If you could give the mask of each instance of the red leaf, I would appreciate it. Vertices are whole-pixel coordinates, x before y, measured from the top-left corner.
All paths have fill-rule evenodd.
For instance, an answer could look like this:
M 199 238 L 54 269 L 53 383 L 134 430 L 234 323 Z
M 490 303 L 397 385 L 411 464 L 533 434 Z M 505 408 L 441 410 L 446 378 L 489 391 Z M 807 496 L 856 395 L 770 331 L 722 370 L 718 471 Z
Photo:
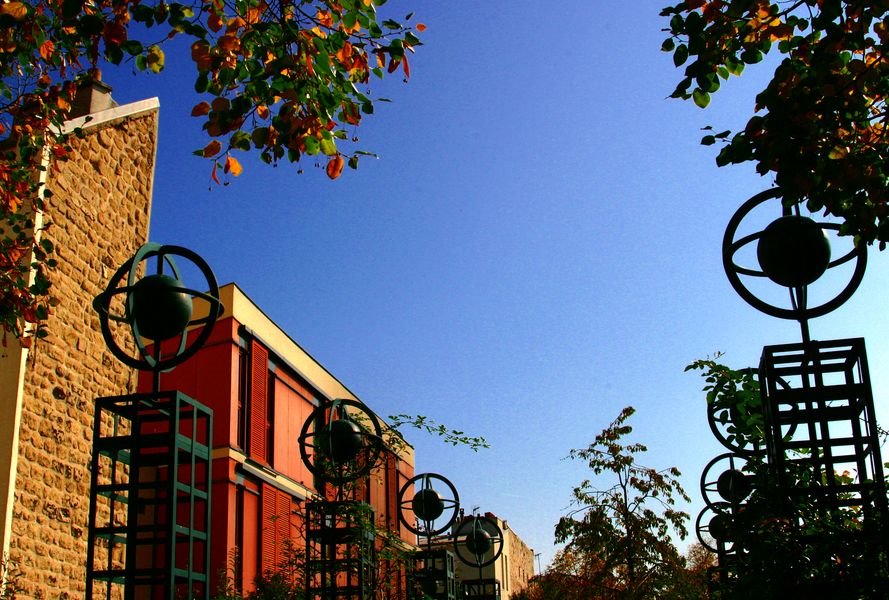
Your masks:
M 329 160 L 326 170 L 328 176 L 331 180 L 335 180 L 341 175 L 345 162 L 341 155 L 337 154 Z

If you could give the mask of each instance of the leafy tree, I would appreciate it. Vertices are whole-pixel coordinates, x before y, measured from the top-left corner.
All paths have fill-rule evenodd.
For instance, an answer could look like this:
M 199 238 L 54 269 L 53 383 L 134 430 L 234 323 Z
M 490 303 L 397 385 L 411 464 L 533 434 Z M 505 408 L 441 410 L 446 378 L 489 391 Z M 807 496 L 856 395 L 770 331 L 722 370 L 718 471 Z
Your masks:
M 782 57 L 765 89 L 757 95 L 754 113 L 742 131 L 710 133 L 701 140 L 706 145 L 723 142 L 716 160 L 719 166 L 753 161 L 760 175 L 772 174 L 787 206 L 805 203 L 811 211 L 823 211 L 843 219 L 841 233 L 852 235 L 862 244 L 877 241 L 882 250 L 889 239 L 889 176 L 886 99 L 889 87 L 889 4 L 854 0 L 687 0 L 663 9 L 661 14 L 669 19 L 669 35 L 661 49 L 672 53 L 675 66 L 684 68 L 684 75 L 671 95 L 675 98 L 692 99 L 697 106 L 707 107 L 711 97 L 731 75 L 741 75 L 747 65 L 757 64 L 774 51 Z
M 60 127 L 69 114 L 80 81 L 98 77 L 102 66 L 128 65 L 136 72 L 157 73 L 165 67 L 165 44 L 176 38 L 189 39 L 198 101 L 192 111 L 211 140 L 194 153 L 211 161 L 211 178 L 219 183 L 220 173 L 237 177 L 243 168 L 234 154 L 252 150 L 266 163 L 324 157 L 327 176 L 338 179 L 345 165 L 355 168 L 366 151 L 350 148 L 361 120 L 375 111 L 369 81 L 399 71 L 406 80 L 410 75 L 409 54 L 421 43 L 416 33 L 426 29 L 420 22 L 412 28 L 376 12 L 387 0 L 135 0 L 11 0 L 0 4 L 0 324 L 21 337 L 25 323 L 40 323 L 50 310 L 49 281 L 43 267 L 52 266 L 51 245 L 35 246 L 31 215 L 44 204 L 36 172 L 45 168 L 43 159 L 64 160 L 71 150 Z M 27 282 L 32 265 L 37 270 L 37 281 Z M 34 250 L 34 264 L 20 264 Z M 38 325 L 36 335 L 46 335 Z
M 726 598 L 779 597 L 881 598 L 889 580 L 885 542 L 881 537 L 879 524 L 864 536 L 864 516 L 858 506 L 843 506 L 827 509 L 811 495 L 782 493 L 776 481 L 777 474 L 765 460 L 765 430 L 758 378 L 754 369 L 732 369 L 712 359 L 694 361 L 687 369 L 701 370 L 706 382 L 707 401 L 732 416 L 724 424 L 734 444 L 749 449 L 759 448 L 759 452 L 746 457 L 745 472 L 753 483 L 752 492 L 744 501 L 729 529 L 727 541 L 732 548 L 732 561 L 725 573 L 727 580 L 719 595 Z M 811 470 L 799 463 L 790 462 L 784 476 L 785 486 L 808 488 L 812 478 Z M 853 482 L 851 472 L 836 473 L 839 483 L 847 484 Z
M 616 589 L 620 598 L 666 597 L 674 579 L 684 570 L 683 560 L 668 536 L 674 531 L 683 539 L 687 536 L 686 522 L 689 516 L 676 508 L 676 499 L 691 501 L 678 481 L 680 474 L 675 467 L 659 470 L 638 464 L 636 456 L 647 451 L 643 444 L 621 442 L 633 429 L 627 422 L 636 410 L 627 406 L 610 425 L 601 432 L 587 448 L 571 450 L 569 457 L 586 461 L 594 476 L 608 475 L 616 480 L 609 488 L 598 488 L 591 479 L 583 481 L 573 491 L 575 509 L 559 521 L 555 530 L 556 542 L 565 544 L 565 556 L 582 557 L 583 576 L 591 585 Z

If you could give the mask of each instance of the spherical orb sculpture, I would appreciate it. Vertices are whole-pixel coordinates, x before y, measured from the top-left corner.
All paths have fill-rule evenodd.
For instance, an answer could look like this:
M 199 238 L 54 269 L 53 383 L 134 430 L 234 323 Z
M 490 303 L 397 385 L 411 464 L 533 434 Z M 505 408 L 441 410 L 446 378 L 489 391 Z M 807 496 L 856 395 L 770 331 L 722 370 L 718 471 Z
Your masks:
M 136 281 L 130 293 L 132 304 L 131 314 L 140 333 L 144 337 L 157 342 L 175 337 L 187 328 L 193 312 L 192 298 L 185 289 L 181 281 L 167 275 L 153 274 Z
M 740 502 L 747 498 L 752 490 L 752 486 L 750 482 L 750 478 L 742 472 L 736 469 L 729 469 L 720 474 L 717 480 L 716 487 L 720 496 L 727 501 L 734 503 Z
M 730 220 L 723 237 L 722 250 L 724 271 L 733 288 L 748 304 L 770 316 L 804 322 L 831 312 L 848 300 L 861 283 L 866 267 L 867 252 L 865 246 L 858 246 L 848 237 L 851 249 L 837 258 L 831 259 L 830 243 L 825 236 L 827 231 L 840 232 L 839 223 L 817 222 L 808 217 L 787 214 L 781 203 L 777 203 L 782 214 L 762 231 L 736 237 L 742 225 L 753 210 L 771 200 L 780 200 L 783 194 L 780 188 L 773 188 L 753 196 L 740 207 Z M 819 279 L 826 271 L 854 260 L 854 268 L 845 287 L 831 298 L 816 306 L 808 306 L 806 288 Z M 784 307 L 767 302 L 754 293 L 741 277 L 766 278 L 791 290 L 791 307 Z M 740 250 L 753 242 L 757 243 L 757 259 L 759 269 L 739 264 L 736 258 Z
M 362 447 L 363 439 L 360 427 L 353 421 L 346 419 L 333 419 L 327 425 L 316 433 L 315 440 L 316 447 L 322 455 L 337 463 L 344 463 L 355 459 Z
M 316 476 L 340 486 L 368 474 L 379 461 L 383 449 L 382 428 L 378 418 L 359 401 L 348 399 L 323 401 L 304 422 L 298 441 L 301 458 L 308 469 Z
M 441 496 L 435 489 L 423 489 L 416 493 L 411 502 L 411 506 L 414 513 L 420 519 L 426 521 L 434 521 L 443 514 L 445 506 Z
M 213 272 L 202 258 L 184 247 L 146 243 L 116 271 L 105 290 L 94 299 L 93 307 L 98 313 L 103 336 L 112 354 L 127 366 L 142 370 L 164 371 L 171 369 L 191 357 L 206 341 L 223 310 L 219 297 L 219 288 Z M 183 259 L 193 264 L 205 280 L 197 286 L 186 286 L 175 258 Z M 138 356 L 133 356 L 124 350 L 112 329 L 112 323 L 121 323 L 127 329 L 138 352 Z M 193 299 L 199 299 L 207 304 L 206 315 L 195 319 Z M 189 344 L 187 331 L 192 328 L 200 329 Z M 179 336 L 179 343 L 174 347 L 161 343 Z M 153 342 L 153 347 L 149 349 L 145 341 Z M 154 263 L 154 272 L 150 273 L 152 259 Z M 204 293 L 194 287 L 209 290 Z M 140 277 L 141 272 L 149 273 Z
M 475 515 L 465 519 L 456 529 L 454 533 L 454 547 L 457 557 L 465 564 L 480 568 L 491 564 L 497 560 L 503 552 L 504 542 L 503 533 L 496 521 L 486 516 Z
M 480 529 L 474 529 L 466 538 L 465 542 L 468 550 L 475 555 L 482 555 L 489 551 L 492 546 L 491 535 L 484 530 L 479 528 Z
M 406 528 L 417 536 L 423 535 L 430 537 L 441 534 L 449 528 L 457 518 L 460 505 L 459 495 L 455 487 L 447 478 L 435 473 L 426 473 L 417 475 L 406 482 L 398 493 L 399 520 Z M 417 483 L 421 484 L 420 490 L 414 490 Z
M 715 553 L 726 551 L 731 552 L 734 548 L 734 540 L 736 528 L 731 512 L 731 505 L 727 503 L 719 503 L 712 505 L 708 505 L 698 514 L 695 524 L 695 529 L 698 540 L 705 548 Z
M 823 229 L 812 219 L 798 215 L 785 215 L 770 223 L 763 231 L 757 246 L 757 259 L 764 273 L 772 281 L 786 287 L 799 287 L 811 284 L 822 276 L 830 263 L 831 250 L 829 241 Z

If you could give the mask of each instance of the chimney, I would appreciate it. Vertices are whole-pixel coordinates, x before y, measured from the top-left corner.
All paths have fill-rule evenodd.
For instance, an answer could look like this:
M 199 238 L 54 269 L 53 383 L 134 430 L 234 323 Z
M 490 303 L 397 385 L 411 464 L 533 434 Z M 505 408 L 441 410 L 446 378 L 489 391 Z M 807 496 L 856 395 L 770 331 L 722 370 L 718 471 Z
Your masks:
M 79 81 L 68 117 L 70 119 L 83 116 L 112 108 L 118 105 L 111 96 L 112 87 L 101 81 L 101 71 L 97 69 L 90 69 L 87 75 Z

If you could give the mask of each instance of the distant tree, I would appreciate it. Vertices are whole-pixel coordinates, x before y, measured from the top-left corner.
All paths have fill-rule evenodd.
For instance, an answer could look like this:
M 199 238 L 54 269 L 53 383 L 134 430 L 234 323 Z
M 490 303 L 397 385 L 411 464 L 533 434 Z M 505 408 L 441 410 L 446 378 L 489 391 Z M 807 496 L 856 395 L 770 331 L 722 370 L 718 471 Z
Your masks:
M 573 490 L 575 509 L 559 521 L 555 530 L 556 542 L 566 544 L 562 557 L 575 573 L 581 573 L 584 581 L 598 589 L 614 589 L 615 597 L 624 599 L 667 597 L 675 580 L 683 574 L 684 561 L 670 539 L 671 531 L 683 539 L 687 536 L 686 522 L 689 516 L 676 508 L 676 499 L 690 501 L 679 482 L 680 472 L 674 467 L 660 471 L 637 463 L 637 455 L 648 451 L 644 445 L 637 443 L 624 444 L 621 440 L 633 430 L 627 422 L 636 410 L 626 406 L 612 423 L 599 434 L 587 448 L 571 450 L 569 457 L 586 461 L 594 477 L 608 476 L 616 480 L 609 487 L 601 488 L 591 480 L 585 480 Z
M 133 72 L 158 73 L 166 66 L 165 46 L 176 37 L 190 41 L 190 56 L 173 58 L 191 60 L 195 68 L 195 104 L 191 112 L 211 139 L 194 153 L 211 161 L 210 177 L 218 183 L 223 175 L 238 176 L 243 168 L 234 154 L 253 151 L 266 163 L 322 160 L 328 177 L 338 179 L 345 165 L 357 169 L 359 158 L 369 152 L 347 148 L 358 139 L 355 130 L 365 115 L 373 114 L 375 104 L 369 80 L 398 72 L 406 79 L 410 76 L 408 55 L 421 43 L 415 32 L 423 32 L 425 25 L 406 26 L 412 14 L 399 21 L 376 15 L 386 0 L 187 0 L 178 3 L 165 0 L 11 0 L 0 4 L 0 327 L 21 337 L 26 323 L 37 324 L 35 335 L 46 333 L 38 326 L 50 311 L 49 280 L 44 268 L 52 265 L 50 244 L 34 245 L 32 214 L 44 201 L 36 173 L 49 161 L 64 160 L 71 150 L 61 126 L 69 115 L 79 82 L 97 77 L 103 66 L 128 65 Z M 34 250 L 33 265 L 21 261 Z M 28 282 L 32 266 L 36 268 L 36 281 Z
M 782 58 L 765 88 L 758 94 L 752 115 L 742 131 L 709 132 L 702 140 L 703 145 L 723 143 L 716 159 L 718 166 L 752 161 L 761 175 L 771 174 L 782 192 L 785 205 L 806 204 L 811 211 L 825 210 L 843 220 L 841 233 L 855 236 L 860 243 L 878 242 L 882 250 L 889 239 L 889 151 L 887 96 L 889 92 L 889 3 L 854 0 L 686 0 L 662 10 L 661 15 L 669 19 L 668 36 L 661 49 L 672 53 L 674 64 L 685 71 L 671 97 L 693 100 L 696 105 L 706 108 L 712 96 L 731 75 L 741 75 L 746 66 L 760 62 L 775 50 Z

